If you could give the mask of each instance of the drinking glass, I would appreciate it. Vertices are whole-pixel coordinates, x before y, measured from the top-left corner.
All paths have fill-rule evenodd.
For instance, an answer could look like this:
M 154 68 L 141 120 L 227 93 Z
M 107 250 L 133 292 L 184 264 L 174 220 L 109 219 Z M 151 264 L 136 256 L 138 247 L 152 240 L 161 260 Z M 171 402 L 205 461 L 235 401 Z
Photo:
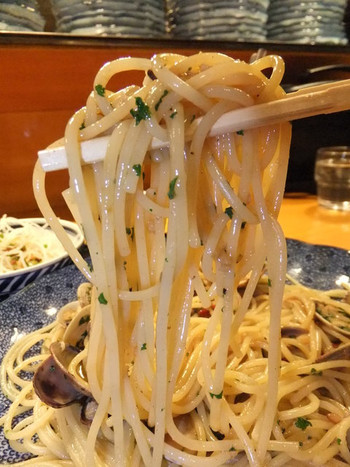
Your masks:
M 316 184 L 318 201 L 320 205 L 326 208 L 337 210 L 350 211 L 350 147 L 342 146 L 337 147 L 327 147 L 319 148 L 316 155 L 315 168 L 314 175 Z

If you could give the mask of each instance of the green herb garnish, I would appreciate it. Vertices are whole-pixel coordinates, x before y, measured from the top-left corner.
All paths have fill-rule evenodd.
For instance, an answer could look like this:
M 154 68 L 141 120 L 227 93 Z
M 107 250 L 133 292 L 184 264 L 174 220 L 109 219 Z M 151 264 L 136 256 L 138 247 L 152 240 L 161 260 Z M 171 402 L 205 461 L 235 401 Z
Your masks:
M 102 294 L 101 292 L 100 295 L 99 294 L 98 299 L 99 303 L 106 305 L 108 302 L 104 296 L 103 292 Z
M 322 376 L 323 372 L 322 370 L 316 370 L 315 368 L 311 368 L 311 372 L 309 372 L 313 375 Z
M 243 136 L 244 134 L 244 130 L 240 130 L 236 132 L 238 134 L 236 135 L 240 135 Z
M 97 84 L 95 87 L 95 89 L 98 95 L 102 96 L 103 98 L 105 95 L 105 86 L 104 88 L 101 84 Z
M 224 212 L 231 220 L 233 216 L 233 208 L 230 206 L 226 208 Z
M 308 426 L 312 426 L 312 423 L 308 420 L 307 419 L 302 417 L 298 417 L 295 423 L 295 425 L 298 429 L 299 428 L 304 431 Z
M 213 393 L 209 392 L 211 393 L 209 393 L 211 398 L 222 399 L 223 393 L 223 391 L 221 391 L 221 392 L 217 394 Z
M 132 109 L 130 110 L 130 114 L 132 115 L 135 120 L 135 124 L 137 125 L 143 120 L 149 119 L 151 117 L 151 113 L 148 105 L 143 101 L 141 97 L 137 97 L 135 98 L 137 109 Z
M 140 349 L 142 350 L 146 350 L 147 348 L 147 343 L 145 343 L 147 342 L 143 343 Z
M 168 198 L 170 199 L 174 199 L 175 195 L 175 187 L 178 177 L 179 176 L 175 176 L 170 182 L 169 185 Z
M 163 99 L 169 92 L 168 90 L 164 90 L 163 94 L 162 95 L 158 101 L 155 105 L 155 110 L 157 111 L 163 100 Z
M 133 171 L 135 172 L 138 177 L 140 177 L 141 173 L 141 164 L 136 164 L 132 166 Z

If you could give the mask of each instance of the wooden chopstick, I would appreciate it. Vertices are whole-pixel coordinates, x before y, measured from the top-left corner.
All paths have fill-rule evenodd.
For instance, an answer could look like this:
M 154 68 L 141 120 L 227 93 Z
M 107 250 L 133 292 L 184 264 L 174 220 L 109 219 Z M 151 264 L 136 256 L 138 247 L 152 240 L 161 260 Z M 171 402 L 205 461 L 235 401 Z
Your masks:
M 328 114 L 350 109 L 350 79 L 336 82 L 312 86 L 287 94 L 282 99 L 231 111 L 221 116 L 215 123 L 210 132 L 210 137 L 231 132 L 260 127 L 269 124 L 274 124 L 286 121 L 291 121 L 321 114 Z M 64 146 L 58 146 L 39 151 L 38 156 L 43 170 L 47 172 L 67 168 L 67 158 Z M 104 136 L 81 142 L 82 158 L 86 164 L 102 161 L 108 144 L 109 136 Z M 168 142 L 154 138 L 150 146 L 154 149 L 167 146 Z M 187 135 L 189 140 L 192 135 Z

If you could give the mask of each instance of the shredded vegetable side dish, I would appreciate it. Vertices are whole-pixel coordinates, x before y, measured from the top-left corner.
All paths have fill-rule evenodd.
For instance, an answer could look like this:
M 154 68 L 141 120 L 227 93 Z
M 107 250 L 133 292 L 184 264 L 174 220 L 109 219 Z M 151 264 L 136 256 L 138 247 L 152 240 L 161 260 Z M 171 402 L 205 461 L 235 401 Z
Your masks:
M 27 268 L 55 258 L 65 253 L 65 251 L 63 247 L 52 230 L 48 228 L 48 224 L 40 224 L 31 219 L 19 219 L 3 215 L 0 219 L 0 274 L 4 274 L 21 269 Z
M 63 195 L 75 219 L 82 226 L 90 255 L 88 262 L 79 254 L 51 209 L 45 191 L 45 173 L 38 162 L 33 173 L 33 184 L 38 206 L 87 281 L 77 290 L 77 300 L 62 307 L 53 323 L 22 338 L 7 353 L 1 365 L 1 389 L 13 403 L 0 422 L 13 449 L 33 456 L 20 465 L 51 466 L 225 466 L 349 466 L 348 431 L 350 427 L 349 291 L 345 289 L 323 292 L 303 287 L 287 277 L 286 241 L 277 219 L 284 192 L 291 134 L 289 122 L 212 136 L 209 131 L 220 116 L 228 111 L 280 99 L 285 93 L 280 85 L 285 68 L 281 57 L 266 56 L 248 64 L 219 53 L 199 53 L 188 57 L 175 54 L 162 54 L 147 58 L 124 58 L 107 63 L 98 72 L 85 105 L 68 122 L 64 136 L 70 183 Z M 80 142 L 105 134 L 110 138 L 103 162 L 86 165 L 82 163 Z M 109 79 L 127 70 L 144 71 L 144 80 L 120 90 L 109 89 Z M 158 150 L 151 143 L 153 138 L 170 143 Z

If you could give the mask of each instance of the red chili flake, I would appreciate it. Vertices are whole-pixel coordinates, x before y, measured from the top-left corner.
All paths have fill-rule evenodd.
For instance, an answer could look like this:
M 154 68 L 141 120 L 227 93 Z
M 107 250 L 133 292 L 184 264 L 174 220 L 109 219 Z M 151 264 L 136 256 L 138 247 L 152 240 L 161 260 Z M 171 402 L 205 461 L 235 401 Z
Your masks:
M 210 318 L 211 315 L 209 310 L 204 308 L 203 308 L 198 311 L 198 316 L 201 317 L 206 318 Z

